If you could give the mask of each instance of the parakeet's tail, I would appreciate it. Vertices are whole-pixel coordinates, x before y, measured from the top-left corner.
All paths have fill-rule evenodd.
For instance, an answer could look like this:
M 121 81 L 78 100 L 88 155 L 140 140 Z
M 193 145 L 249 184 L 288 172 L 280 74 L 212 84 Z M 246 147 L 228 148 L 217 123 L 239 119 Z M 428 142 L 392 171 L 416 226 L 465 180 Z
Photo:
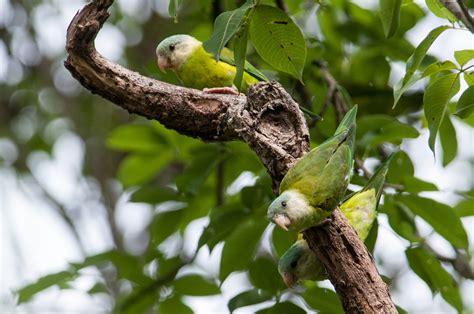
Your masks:
M 390 163 L 396 153 L 392 153 L 389 157 L 377 170 L 368 181 L 363 190 L 364 191 L 374 188 L 375 189 L 376 197 L 376 204 L 378 204 L 383 190 L 383 186 L 385 181 L 385 177 L 387 173 Z
M 346 141 L 349 146 L 351 149 L 352 155 L 354 155 L 355 142 L 356 124 L 356 119 L 358 106 L 354 104 L 354 107 L 348 111 L 340 123 L 338 127 L 335 132 L 335 133 L 334 137 L 343 132 L 347 132 Z
M 347 129 L 354 128 L 354 133 L 355 131 L 356 119 L 358 106 L 354 104 L 354 107 L 348 111 L 340 123 L 338 127 L 335 132 L 335 135 L 340 134 L 338 133 L 342 132 Z

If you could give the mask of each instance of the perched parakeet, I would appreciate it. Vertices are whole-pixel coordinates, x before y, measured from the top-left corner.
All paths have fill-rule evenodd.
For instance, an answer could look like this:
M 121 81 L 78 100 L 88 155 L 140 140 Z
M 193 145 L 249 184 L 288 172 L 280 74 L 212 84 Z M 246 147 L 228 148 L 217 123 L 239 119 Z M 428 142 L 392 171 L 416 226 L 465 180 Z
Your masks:
M 386 173 L 388 169 L 389 159 L 378 170 L 371 178 L 363 189 L 356 193 L 349 196 L 347 200 L 340 206 L 341 211 L 347 218 L 358 234 L 361 240 L 365 240 L 368 235 L 376 216 L 376 211 L 383 188 Z M 279 262 L 278 269 L 285 283 L 288 287 L 292 287 L 300 280 L 324 280 L 326 276 L 325 270 L 323 265 L 309 247 L 307 243 L 300 234 L 297 241 L 284 253 Z
M 159 68 L 163 71 L 170 69 L 174 71 L 183 84 L 185 86 L 198 89 L 207 89 L 208 92 L 221 93 L 236 93 L 236 89 L 232 89 L 236 70 L 233 52 L 224 46 L 220 55 L 220 60 L 216 61 L 213 55 L 207 52 L 204 48 L 202 43 L 193 37 L 188 35 L 175 35 L 167 38 L 160 42 L 156 49 L 157 60 Z M 263 73 L 246 61 L 244 68 L 244 72 L 242 81 L 241 92 L 246 93 L 250 86 L 259 82 L 268 80 Z
M 330 214 L 340 202 L 347 188 L 352 173 L 355 137 L 357 106 L 354 106 L 344 117 L 333 136 L 298 160 L 295 165 L 291 167 L 283 179 L 280 186 L 280 195 L 270 204 L 267 214 L 267 218 L 285 230 L 291 229 L 299 231 L 319 223 Z

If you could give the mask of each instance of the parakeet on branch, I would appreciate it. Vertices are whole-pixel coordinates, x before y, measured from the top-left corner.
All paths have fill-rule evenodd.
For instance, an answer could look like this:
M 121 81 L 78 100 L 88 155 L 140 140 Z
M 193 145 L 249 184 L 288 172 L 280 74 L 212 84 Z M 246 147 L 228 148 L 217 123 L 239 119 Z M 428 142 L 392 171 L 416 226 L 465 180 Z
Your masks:
M 390 160 L 390 159 L 383 164 L 367 183 L 365 187 L 357 193 L 350 195 L 346 201 L 340 207 L 341 211 L 348 219 L 350 224 L 352 225 L 362 241 L 366 239 L 376 217 L 376 211 L 383 188 L 385 178 Z M 309 247 L 307 243 L 300 234 L 297 241 L 284 253 L 280 259 L 278 266 L 278 270 L 287 286 L 292 287 L 300 280 L 323 280 L 327 278 L 323 264 L 318 259 L 315 254 Z
M 291 229 L 299 231 L 319 223 L 330 214 L 340 202 L 347 188 L 352 172 L 355 139 L 357 106 L 354 106 L 345 116 L 336 130 L 335 135 L 302 157 L 285 175 L 280 186 L 280 194 L 270 205 L 267 214 L 267 218 L 285 230 Z
M 221 93 L 237 93 L 236 89 L 232 89 L 234 78 L 236 74 L 236 69 L 233 52 L 224 46 L 220 55 L 220 60 L 216 61 L 213 55 L 207 52 L 204 48 L 202 43 L 193 37 L 188 35 L 175 35 L 167 38 L 160 42 L 156 49 L 157 60 L 159 68 L 163 71 L 170 69 L 174 71 L 183 84 L 185 86 L 198 89 L 207 89 L 208 92 Z M 241 92 L 246 93 L 250 86 L 259 82 L 268 80 L 263 73 L 262 73 L 249 63 L 245 62 L 243 78 L 242 81 Z

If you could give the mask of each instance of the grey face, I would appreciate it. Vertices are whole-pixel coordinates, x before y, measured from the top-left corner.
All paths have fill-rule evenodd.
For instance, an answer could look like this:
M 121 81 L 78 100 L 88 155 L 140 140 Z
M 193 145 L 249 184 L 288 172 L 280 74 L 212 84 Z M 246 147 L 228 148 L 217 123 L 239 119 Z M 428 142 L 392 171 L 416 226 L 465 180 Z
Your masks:
M 288 232 L 288 228 L 291 223 L 287 212 L 289 200 L 289 194 L 283 193 L 273 201 L 270 205 L 267 214 L 267 218 Z
M 177 52 L 185 46 L 190 42 L 195 42 L 196 40 L 192 36 L 186 35 L 175 35 L 169 37 L 165 39 L 158 45 L 156 49 L 156 53 L 158 60 L 158 64 L 161 70 L 165 71 L 170 68 L 175 68 L 177 65 Z

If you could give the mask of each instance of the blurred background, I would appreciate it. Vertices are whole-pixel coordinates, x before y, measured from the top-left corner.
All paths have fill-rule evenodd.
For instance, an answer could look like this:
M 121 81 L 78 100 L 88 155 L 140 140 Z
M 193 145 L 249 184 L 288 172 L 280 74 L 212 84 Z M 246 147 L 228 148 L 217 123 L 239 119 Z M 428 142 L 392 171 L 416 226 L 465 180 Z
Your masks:
M 228 311 L 229 301 L 242 292 L 257 291 L 258 306 L 242 307 L 249 300 L 234 299 L 233 307 L 240 313 L 247 313 L 271 306 L 276 302 L 290 301 L 305 310 L 333 312 L 339 309 L 331 283 L 305 283 L 306 288 L 286 289 L 276 271 L 276 260 L 293 240 L 269 227 L 264 214 L 272 197 L 269 179 L 257 158 L 243 143 L 206 143 L 179 135 L 152 121 L 130 114 L 84 89 L 64 67 L 66 29 L 73 16 L 86 2 L 77 0 L 0 0 L 0 312 L 5 313 L 99 313 L 122 307 L 137 314 L 153 307 L 163 313 L 220 313 Z M 384 39 L 377 13 L 378 0 L 288 1 L 288 8 L 308 40 L 308 60 L 326 60 L 331 72 L 360 107 L 361 116 L 382 115 L 396 117 L 412 129 L 407 135 L 380 134 L 379 139 L 367 141 L 366 135 L 377 130 L 362 127 L 358 143 L 367 168 L 372 171 L 378 163 L 377 145 L 385 141 L 389 150 L 399 143 L 403 150 L 391 172 L 418 178 L 413 191 L 454 209 L 468 234 L 470 247 L 461 254 L 425 220 L 405 209 L 385 203 L 380 210 L 378 232 L 374 253 L 380 272 L 387 277 L 395 303 L 410 313 L 453 313 L 457 311 L 436 290 L 436 275 L 429 282 L 406 257 L 405 250 L 421 243 L 435 256 L 462 298 L 466 313 L 474 311 L 474 288 L 471 255 L 474 241 L 474 219 L 472 215 L 474 144 L 473 119 L 466 121 L 453 117 L 455 153 L 449 162 L 441 151 L 435 160 L 427 144 L 428 132 L 423 126 L 421 100 L 426 81 L 416 84 L 395 110 L 390 109 L 393 103 L 391 87 L 403 76 L 406 59 L 432 28 L 448 23 L 429 12 L 424 1 L 403 1 L 400 32 L 391 40 Z M 96 48 L 106 57 L 144 75 L 176 83 L 173 74 L 159 74 L 155 59 L 155 47 L 160 40 L 172 34 L 188 33 L 204 41 L 210 36 L 214 19 L 220 12 L 236 8 L 236 1 L 183 1 L 177 23 L 168 16 L 168 0 L 117 0 L 110 10 L 111 16 L 96 39 Z M 249 49 L 249 58 L 270 76 L 280 81 L 295 98 L 318 112 L 323 103 L 327 89 L 318 70 L 309 66 L 305 72 L 305 91 L 294 79 L 273 71 Z M 430 50 L 429 60 L 453 60 L 454 50 L 473 49 L 473 37 L 468 31 L 450 30 L 443 33 Z M 334 111 L 330 108 L 322 121 L 310 129 L 314 146 L 334 131 Z M 49 274 L 56 274 L 18 295 L 17 290 Z M 355 183 L 363 186 L 363 179 L 356 175 Z M 464 272 L 453 265 L 462 262 Z M 388 181 L 397 184 L 395 174 Z M 461 90 L 468 87 L 463 80 Z M 437 268 L 427 270 L 438 274 Z

